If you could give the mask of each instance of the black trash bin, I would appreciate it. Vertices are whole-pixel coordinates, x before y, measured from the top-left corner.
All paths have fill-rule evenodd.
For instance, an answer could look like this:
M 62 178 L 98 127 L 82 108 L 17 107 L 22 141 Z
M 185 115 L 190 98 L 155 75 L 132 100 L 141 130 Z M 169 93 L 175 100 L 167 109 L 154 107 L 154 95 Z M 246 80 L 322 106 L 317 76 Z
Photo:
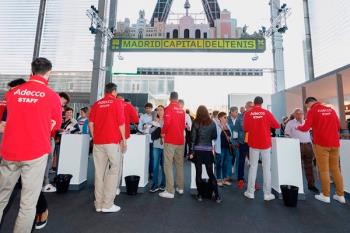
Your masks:
M 131 175 L 133 176 L 127 176 L 125 177 L 126 189 L 128 195 L 136 195 L 137 193 L 140 177 L 135 175 Z
M 74 177 L 70 174 L 60 174 L 55 177 L 56 189 L 58 190 L 55 192 L 60 193 L 66 193 L 68 190 L 71 178 Z
M 282 192 L 283 202 L 284 200 L 284 205 L 288 207 L 295 207 L 297 206 L 298 198 L 298 192 L 299 188 L 295 186 L 291 185 L 281 185 L 280 187 Z

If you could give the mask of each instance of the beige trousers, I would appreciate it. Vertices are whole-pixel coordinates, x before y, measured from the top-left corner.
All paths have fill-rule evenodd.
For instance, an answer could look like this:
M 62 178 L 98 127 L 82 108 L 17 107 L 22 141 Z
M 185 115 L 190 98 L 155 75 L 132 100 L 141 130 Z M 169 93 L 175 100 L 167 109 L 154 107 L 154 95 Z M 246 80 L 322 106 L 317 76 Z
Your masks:
M 315 144 L 314 149 L 316 157 L 317 165 L 320 175 L 323 195 L 330 197 L 330 171 L 334 179 L 336 190 L 336 194 L 340 196 L 344 196 L 344 190 L 343 179 L 342 175 L 340 171 L 340 165 L 339 163 L 340 159 L 339 148 L 337 147 L 334 148 L 324 147 Z
M 117 179 L 117 190 L 119 189 L 122 182 L 122 177 L 123 173 L 122 175 L 123 170 L 123 166 L 124 154 L 121 153 L 121 157 L 120 166 L 119 173 Z
M 0 219 L 2 218 L 3 212 L 8 202 L 15 185 L 21 176 L 22 187 L 20 201 L 20 209 L 15 224 L 14 233 L 30 233 L 32 228 L 36 212 L 36 206 L 41 190 L 43 182 L 45 169 L 47 165 L 47 154 L 39 158 L 31 161 L 15 162 L 3 160 L 0 166 Z
M 95 169 L 95 209 L 110 208 L 114 204 L 114 200 L 116 195 L 116 188 L 118 181 L 118 177 L 120 173 L 122 157 L 122 153 L 118 144 L 112 144 L 96 145 L 95 143 L 93 150 L 93 154 Z
M 176 176 L 176 184 L 177 188 L 184 190 L 184 186 L 184 145 L 183 145 L 164 144 L 164 171 L 166 179 L 166 191 L 173 194 L 175 193 L 174 187 L 173 168 L 173 162 L 175 162 Z

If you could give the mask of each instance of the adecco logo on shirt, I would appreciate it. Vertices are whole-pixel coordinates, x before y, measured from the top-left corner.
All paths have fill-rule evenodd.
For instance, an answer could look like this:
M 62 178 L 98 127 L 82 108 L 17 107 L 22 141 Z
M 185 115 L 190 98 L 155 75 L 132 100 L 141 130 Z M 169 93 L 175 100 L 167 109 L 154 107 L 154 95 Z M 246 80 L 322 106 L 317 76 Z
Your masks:
M 319 109 L 318 112 L 319 113 L 323 116 L 326 116 L 331 115 L 331 114 L 333 110 L 331 109 Z
M 14 92 L 14 96 L 23 96 L 25 97 L 20 97 L 18 98 L 18 102 L 23 103 L 37 103 L 38 101 L 38 99 L 36 98 L 28 98 L 31 97 L 35 97 L 44 98 L 46 96 L 45 92 L 35 91 L 31 91 L 27 89 L 24 90 L 18 89 Z
M 252 115 L 253 119 L 259 119 L 264 117 L 265 116 L 265 112 L 251 112 L 250 115 L 251 117 Z
M 114 101 L 115 100 L 103 100 L 99 102 L 98 103 L 99 108 L 105 108 L 110 106 Z
M 26 96 L 37 97 L 41 97 L 41 98 L 45 97 L 45 93 L 44 92 L 36 91 L 31 91 L 26 89 L 24 90 L 19 89 L 15 91 L 14 94 L 15 95 Z

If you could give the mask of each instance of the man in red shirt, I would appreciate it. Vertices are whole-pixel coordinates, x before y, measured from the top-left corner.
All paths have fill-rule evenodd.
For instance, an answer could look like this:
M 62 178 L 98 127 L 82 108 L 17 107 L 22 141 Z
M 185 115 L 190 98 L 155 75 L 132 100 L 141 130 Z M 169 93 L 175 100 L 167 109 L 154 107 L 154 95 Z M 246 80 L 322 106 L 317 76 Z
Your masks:
M 47 164 L 47 156 L 51 149 L 50 144 L 50 134 L 53 128 L 61 125 L 61 109 L 59 96 L 47 86 L 52 67 L 51 62 L 44 58 L 37 58 L 31 63 L 33 73 L 28 82 L 12 89 L 6 94 L 7 108 L 8 112 L 2 147 L 2 152 L 3 160 L 0 166 L 0 220 L 14 187 L 20 176 L 22 185 L 20 208 L 19 212 L 15 225 L 14 232 L 29 233 L 32 227 L 36 210 L 36 206 L 43 182 L 45 169 Z
M 176 174 L 176 183 L 177 187 L 176 190 L 179 194 L 183 194 L 184 190 L 184 150 L 185 138 L 184 131 L 186 127 L 185 124 L 185 112 L 181 107 L 178 102 L 178 92 L 172 92 L 170 96 L 170 104 L 165 108 L 164 123 L 162 130 L 162 135 L 164 143 L 164 169 L 166 180 L 166 190 L 158 195 L 164 198 L 174 198 L 174 194 L 175 192 L 174 188 L 173 169 L 173 163 L 175 160 Z
M 122 100 L 124 108 L 125 126 L 125 136 L 126 140 L 130 138 L 130 124 L 138 124 L 139 120 L 137 112 L 135 108 L 130 102 L 125 100 L 121 95 L 118 95 L 118 97 L 121 101 Z M 121 194 L 120 193 L 120 183 L 122 178 L 123 162 L 124 155 L 122 155 L 121 166 L 120 164 L 121 169 L 119 169 L 119 172 L 117 181 L 117 195 Z
M 322 192 L 320 195 L 316 195 L 315 198 L 323 202 L 330 203 L 330 176 L 329 171 L 331 171 L 333 176 L 336 187 L 336 193 L 333 197 L 335 200 L 341 203 L 345 203 L 344 193 L 343 178 L 340 171 L 339 164 L 339 160 L 340 134 L 339 136 L 340 124 L 339 119 L 336 113 L 332 108 L 325 106 L 318 102 L 316 98 L 312 97 L 308 97 L 305 101 L 305 104 L 309 110 L 305 121 L 304 125 L 297 127 L 298 130 L 306 132 L 312 128 L 314 150 L 316 157 L 317 165 L 320 173 L 321 179 Z
M 124 105 L 122 100 L 116 98 L 117 94 L 117 85 L 113 83 L 108 83 L 105 88 L 105 97 L 94 103 L 91 109 L 89 120 L 89 126 L 94 145 L 93 154 L 95 169 L 95 207 L 97 212 L 118 212 L 121 208 L 113 203 L 116 195 L 116 189 L 120 172 L 122 160 L 122 153 L 124 153 L 126 149 L 125 124 L 125 120 Z
M 243 125 L 244 129 L 248 134 L 249 156 L 250 165 L 248 179 L 248 185 L 247 190 L 244 194 L 247 198 L 254 199 L 255 188 L 255 184 L 259 158 L 261 153 L 263 167 L 264 185 L 263 183 L 264 199 L 266 201 L 270 201 L 276 198 L 271 192 L 271 171 L 270 167 L 271 163 L 270 158 L 272 142 L 271 141 L 271 128 L 277 129 L 280 127 L 279 124 L 272 114 L 269 111 L 262 108 L 263 101 L 262 97 L 257 96 L 254 100 L 254 104 L 255 106 L 244 114 L 244 118 Z

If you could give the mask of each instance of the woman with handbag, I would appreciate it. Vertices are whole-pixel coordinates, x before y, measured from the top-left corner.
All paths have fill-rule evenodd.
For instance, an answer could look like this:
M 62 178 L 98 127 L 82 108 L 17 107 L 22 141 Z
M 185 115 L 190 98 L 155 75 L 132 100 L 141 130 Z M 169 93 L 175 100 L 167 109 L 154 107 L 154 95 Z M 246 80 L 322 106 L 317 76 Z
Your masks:
M 233 155 L 232 150 L 233 152 L 233 146 L 230 139 L 232 134 L 229 126 L 227 122 L 227 114 L 224 112 L 220 112 L 218 115 L 219 122 L 217 124 L 217 134 L 218 136 L 215 142 L 216 162 L 216 174 L 218 181 L 218 186 L 222 186 L 225 185 L 229 186 L 232 184 L 229 180 L 229 173 L 227 170 L 227 163 L 231 163 L 232 160 L 229 157 Z
M 211 186 L 209 190 L 212 190 L 214 194 L 217 203 L 221 203 L 221 199 L 219 195 L 218 190 L 217 181 L 213 171 L 214 158 L 213 147 L 213 142 L 217 137 L 216 125 L 211 119 L 208 111 L 205 106 L 199 106 L 197 111 L 196 118 L 192 126 L 191 134 L 190 159 L 195 163 L 196 171 L 196 182 L 198 194 L 197 197 L 198 201 L 201 201 L 205 191 L 204 187 L 204 183 L 202 177 L 202 165 L 204 164 L 206 168 L 207 173 L 209 177 L 209 186 Z

